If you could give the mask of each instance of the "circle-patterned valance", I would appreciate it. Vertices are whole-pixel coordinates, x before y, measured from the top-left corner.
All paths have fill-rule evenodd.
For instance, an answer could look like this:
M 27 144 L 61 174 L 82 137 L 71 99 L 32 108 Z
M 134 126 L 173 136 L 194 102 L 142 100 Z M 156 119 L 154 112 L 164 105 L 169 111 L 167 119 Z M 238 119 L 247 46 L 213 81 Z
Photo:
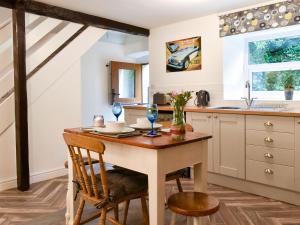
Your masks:
M 300 24 L 300 0 L 290 0 L 266 6 L 251 9 L 226 15 L 220 16 L 219 25 L 220 33 L 220 37 L 223 37 L 238 34 L 256 31 L 268 29 L 272 28 L 283 27 L 293 25 Z

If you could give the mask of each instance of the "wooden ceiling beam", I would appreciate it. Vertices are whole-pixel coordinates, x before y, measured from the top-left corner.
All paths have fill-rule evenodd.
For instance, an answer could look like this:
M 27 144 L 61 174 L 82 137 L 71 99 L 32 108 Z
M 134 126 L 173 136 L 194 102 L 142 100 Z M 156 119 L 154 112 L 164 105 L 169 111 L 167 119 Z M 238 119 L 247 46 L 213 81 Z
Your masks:
M 105 29 L 117 31 L 131 34 L 145 36 L 149 36 L 150 30 L 144 28 L 131 25 L 108 19 L 87 14 L 80 12 L 67 9 L 35 1 L 29 0 L 25 2 L 25 8 L 26 12 L 27 12 L 57 19 L 64 20 L 85 25 Z
M 14 0 L 0 0 L 0 7 L 8 8 L 12 9 L 14 6 Z

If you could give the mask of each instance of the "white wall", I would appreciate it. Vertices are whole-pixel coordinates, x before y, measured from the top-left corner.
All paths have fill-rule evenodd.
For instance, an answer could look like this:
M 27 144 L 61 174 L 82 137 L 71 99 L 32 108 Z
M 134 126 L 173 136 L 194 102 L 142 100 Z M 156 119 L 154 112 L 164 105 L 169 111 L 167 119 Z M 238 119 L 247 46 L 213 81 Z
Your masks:
M 228 80 L 223 80 L 223 59 L 225 64 L 227 59 L 233 56 L 230 54 L 223 56 L 224 39 L 219 37 L 219 13 L 207 16 L 168 25 L 156 28 L 150 30 L 149 44 L 150 60 L 150 80 L 151 90 L 150 96 L 157 91 L 166 92 L 174 90 L 180 91 L 183 90 L 190 90 L 197 91 L 201 89 L 205 89 L 209 91 L 211 96 L 211 105 L 235 105 L 240 104 L 244 105 L 244 102 L 240 101 L 224 101 L 223 90 L 223 83 L 225 83 L 228 88 L 238 88 L 238 94 L 241 98 L 245 93 L 245 89 L 243 83 L 239 86 L 233 76 Z M 165 46 L 166 42 L 193 37 L 196 36 L 201 36 L 202 40 L 202 69 L 193 71 L 166 73 L 166 53 Z M 282 104 L 286 104 L 290 107 L 299 107 L 300 103 L 299 101 L 295 101 L 287 103 L 283 101 Z M 270 1 L 246 8 L 251 8 L 274 3 L 274 1 Z M 266 104 L 266 101 L 262 101 L 256 100 L 262 104 Z M 236 46 L 236 52 L 239 52 L 239 46 Z M 226 96 L 230 99 L 235 99 L 231 96 Z M 193 100 L 188 103 L 193 106 Z M 237 9 L 236 12 L 244 9 Z M 268 101 L 268 103 L 276 103 Z
M 81 62 L 82 78 L 82 121 L 85 126 L 89 126 L 92 125 L 93 115 L 104 115 L 105 121 L 114 120 L 115 118 L 111 111 L 111 105 L 109 104 L 109 100 L 111 88 L 109 67 L 105 66 L 111 61 L 118 61 L 135 63 L 135 61 L 127 56 L 124 45 L 98 41 L 82 58 Z
M 62 135 L 64 128 L 81 126 L 81 56 L 107 31 L 90 27 L 80 35 L 53 59 L 42 68 L 27 83 L 28 100 L 29 143 L 29 158 L 31 182 L 36 182 L 68 173 L 64 167 L 64 162 L 67 158 L 67 150 Z M 4 123 L 9 128 L 4 131 L 0 130 L 0 190 L 11 188 L 16 186 L 16 174 L 14 110 L 13 96 L 0 105 L 0 129 Z
M 0 7 L 0 25 L 5 22 L 11 17 L 12 11 L 11 9 L 4 8 Z
M 201 89 L 207 89 L 211 94 L 212 101 L 217 101 L 222 99 L 222 51 L 222 40 L 219 36 L 219 25 L 218 16 L 216 14 L 199 18 L 178 23 L 162 27 L 151 29 L 149 41 L 150 57 L 150 81 L 152 93 L 158 91 L 183 90 L 192 90 L 197 91 Z M 166 73 L 166 56 L 165 43 L 171 41 L 192 37 L 201 36 L 202 46 L 202 70 L 198 70 L 186 72 L 178 72 Z

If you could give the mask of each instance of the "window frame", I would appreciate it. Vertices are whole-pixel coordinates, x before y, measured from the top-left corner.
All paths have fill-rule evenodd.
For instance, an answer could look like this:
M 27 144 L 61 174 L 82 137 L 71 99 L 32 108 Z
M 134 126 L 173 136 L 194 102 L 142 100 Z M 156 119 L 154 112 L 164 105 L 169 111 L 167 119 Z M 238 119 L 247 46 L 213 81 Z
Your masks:
M 245 45 L 244 49 L 245 49 L 244 65 L 245 83 L 248 79 L 251 84 L 251 91 L 252 95 L 260 100 L 273 100 L 277 101 L 285 100 L 282 91 L 252 91 L 252 73 L 257 72 L 283 71 L 292 70 L 300 70 L 300 61 L 287 62 L 275 63 L 255 64 L 253 65 L 249 64 L 249 43 L 254 42 L 274 39 L 300 37 L 300 33 L 299 30 L 293 30 L 291 31 L 287 31 L 276 33 L 276 38 L 274 38 L 274 34 L 271 33 L 267 34 L 262 34 L 251 37 L 245 38 Z M 300 95 L 300 91 L 294 91 L 295 97 Z M 300 98 L 294 98 L 294 100 L 299 101 Z

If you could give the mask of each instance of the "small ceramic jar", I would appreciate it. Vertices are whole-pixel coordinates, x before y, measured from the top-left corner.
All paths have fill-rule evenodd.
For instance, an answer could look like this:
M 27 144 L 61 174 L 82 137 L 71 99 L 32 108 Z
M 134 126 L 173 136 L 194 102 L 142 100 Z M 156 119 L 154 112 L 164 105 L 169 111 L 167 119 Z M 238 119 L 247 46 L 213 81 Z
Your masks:
M 93 126 L 96 127 L 104 127 L 104 119 L 103 115 L 95 115 L 93 121 Z

